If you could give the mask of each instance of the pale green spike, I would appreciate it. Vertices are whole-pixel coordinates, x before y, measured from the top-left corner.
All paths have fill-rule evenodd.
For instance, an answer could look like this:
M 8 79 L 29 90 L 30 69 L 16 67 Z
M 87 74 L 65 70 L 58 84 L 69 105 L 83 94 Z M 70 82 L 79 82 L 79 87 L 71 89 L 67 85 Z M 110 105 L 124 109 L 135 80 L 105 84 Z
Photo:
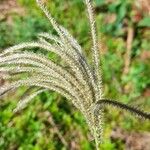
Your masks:
M 43 37 L 44 38 L 55 42 L 60 44 L 62 47 L 64 45 L 59 37 L 48 33 L 39 33 L 39 35 L 38 33 L 39 37 Z
M 25 108 L 28 103 L 34 98 L 38 95 L 48 90 L 49 89 L 41 89 L 28 96 L 22 99 L 18 102 L 17 107 L 12 111 L 15 113 Z

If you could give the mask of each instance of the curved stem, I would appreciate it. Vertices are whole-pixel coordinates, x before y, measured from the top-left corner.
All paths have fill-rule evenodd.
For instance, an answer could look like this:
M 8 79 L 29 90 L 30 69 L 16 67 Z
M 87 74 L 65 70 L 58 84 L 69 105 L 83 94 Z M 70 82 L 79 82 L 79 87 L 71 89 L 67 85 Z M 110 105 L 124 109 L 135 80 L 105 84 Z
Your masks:
M 127 105 L 114 100 L 107 99 L 103 98 L 105 99 L 100 99 L 96 104 L 96 110 L 95 108 L 94 112 L 96 115 L 99 110 L 97 110 L 97 106 L 105 105 L 109 105 L 122 109 L 134 114 L 139 116 L 140 117 L 147 119 L 149 119 L 150 121 L 150 113 L 147 113 L 138 109 L 134 107 L 130 106 Z

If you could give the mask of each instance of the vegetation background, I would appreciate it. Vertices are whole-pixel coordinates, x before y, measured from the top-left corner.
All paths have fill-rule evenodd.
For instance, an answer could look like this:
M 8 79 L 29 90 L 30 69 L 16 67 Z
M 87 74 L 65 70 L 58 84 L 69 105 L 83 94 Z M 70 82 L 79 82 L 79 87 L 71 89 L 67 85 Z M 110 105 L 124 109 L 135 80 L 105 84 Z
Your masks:
M 98 30 L 99 35 L 99 39 L 102 43 L 101 56 L 101 69 L 103 73 L 103 83 L 105 96 L 110 98 L 117 99 L 121 101 L 141 108 L 150 112 L 150 4 L 149 0 L 94 0 L 94 5 Z M 0 101 L 0 150 L 87 150 L 94 150 L 94 144 L 86 123 L 81 113 L 74 108 L 65 98 L 53 92 L 46 92 L 35 98 L 27 108 L 15 115 L 11 112 L 26 89 L 20 87 L 17 92 L 13 92 Z M 0 52 L 5 48 L 21 42 L 35 40 L 38 33 L 45 32 L 55 33 L 50 24 L 42 12 L 37 6 L 35 0 L 0 0 Z M 109 108 L 105 109 L 104 140 L 100 150 L 150 150 L 150 123 L 144 120 L 138 119 L 125 112 Z M 90 48 L 89 27 L 87 21 L 85 7 L 82 0 L 49 0 L 49 9 L 58 22 L 67 28 L 76 38 L 85 50 L 86 55 L 90 58 Z M 2 80 L 2 75 L 0 72 L 0 87 L 7 81 Z

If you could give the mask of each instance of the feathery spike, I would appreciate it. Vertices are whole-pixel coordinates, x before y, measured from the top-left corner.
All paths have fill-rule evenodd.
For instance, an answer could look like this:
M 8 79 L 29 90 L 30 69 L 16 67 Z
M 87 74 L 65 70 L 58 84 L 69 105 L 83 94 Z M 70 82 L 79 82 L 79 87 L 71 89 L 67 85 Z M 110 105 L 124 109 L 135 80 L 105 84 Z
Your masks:
M 48 90 L 46 89 L 41 89 L 28 96 L 23 99 L 22 99 L 18 102 L 17 107 L 12 111 L 15 113 L 25 108 L 28 103 L 34 98 L 38 95 Z

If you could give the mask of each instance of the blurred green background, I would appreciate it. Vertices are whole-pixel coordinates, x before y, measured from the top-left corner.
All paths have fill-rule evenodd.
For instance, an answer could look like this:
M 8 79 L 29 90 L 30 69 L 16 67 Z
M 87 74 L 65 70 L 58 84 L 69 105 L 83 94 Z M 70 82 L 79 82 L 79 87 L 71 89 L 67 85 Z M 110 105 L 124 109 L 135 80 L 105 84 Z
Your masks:
M 94 0 L 94 6 L 96 17 L 99 41 L 102 41 L 101 58 L 101 67 L 105 97 L 116 99 L 124 103 L 135 105 L 140 108 L 150 112 L 150 5 L 149 0 Z M 53 92 L 47 92 L 43 93 L 32 101 L 31 104 L 17 115 L 13 115 L 12 111 L 20 97 L 26 89 L 22 88 L 16 91 L 11 93 L 0 101 L 0 150 L 87 150 L 91 150 L 95 149 L 93 139 L 89 131 L 84 118 L 79 111 L 74 108 L 72 104 L 68 102 L 65 98 Z M 5 48 L 24 41 L 31 41 L 37 39 L 36 35 L 41 32 L 45 32 L 56 33 L 42 12 L 37 6 L 35 0 L 0 0 L 0 52 Z M 102 150 L 150 150 L 150 141 L 150 130 L 150 123 L 132 116 L 126 112 L 117 110 L 110 107 L 105 110 L 104 140 L 100 148 Z M 85 7 L 82 0 L 47 0 L 49 9 L 58 22 L 69 30 L 84 48 L 86 55 L 90 58 L 91 54 L 90 50 L 91 40 L 89 36 L 89 27 Z M 0 87 L 5 82 L 0 78 Z

